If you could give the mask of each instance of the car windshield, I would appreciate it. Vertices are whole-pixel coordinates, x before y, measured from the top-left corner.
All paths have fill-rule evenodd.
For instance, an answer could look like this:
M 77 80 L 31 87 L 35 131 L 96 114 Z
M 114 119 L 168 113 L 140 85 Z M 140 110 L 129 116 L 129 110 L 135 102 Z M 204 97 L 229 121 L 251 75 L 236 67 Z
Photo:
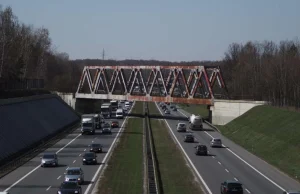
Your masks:
M 67 173 L 65 174 L 70 175 L 80 175 L 80 171 L 78 170 L 67 170 Z
M 51 159 L 55 158 L 54 155 L 50 154 L 46 154 L 48 155 L 44 155 L 43 158 L 46 159 Z
M 92 127 L 92 123 L 83 123 L 82 126 L 85 127 Z
M 194 136 L 192 135 L 186 135 L 186 137 L 191 138 Z
M 86 157 L 94 157 L 94 153 L 85 153 L 84 157 L 85 156 Z
M 61 184 L 61 187 L 65 189 L 77 188 L 77 183 L 73 182 L 65 182 Z
M 95 148 L 96 147 L 101 147 L 101 144 L 92 144 L 91 147 Z
M 103 128 L 103 131 L 109 131 L 111 129 L 109 128 Z
M 214 139 L 215 142 L 221 142 L 221 140 L 219 139 Z
M 185 124 L 179 124 L 180 127 L 185 127 Z
M 229 183 L 228 186 L 229 189 L 234 188 L 241 188 L 241 184 L 239 183 Z
M 118 124 L 118 121 L 112 121 L 112 124 Z

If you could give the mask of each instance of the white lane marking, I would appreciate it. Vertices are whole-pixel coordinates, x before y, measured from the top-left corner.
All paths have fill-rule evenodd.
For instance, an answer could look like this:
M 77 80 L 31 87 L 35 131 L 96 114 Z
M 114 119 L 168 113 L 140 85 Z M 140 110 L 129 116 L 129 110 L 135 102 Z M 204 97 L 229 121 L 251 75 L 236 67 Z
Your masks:
M 77 161 L 75 160 L 72 162 L 75 163 Z
M 213 156 L 211 157 L 215 159 L 215 156 Z
M 221 165 L 221 162 L 218 161 L 219 165 Z
M 61 178 L 61 174 L 57 179 L 57 180 Z
M 93 140 L 92 143 L 94 142 Z
M 65 169 L 68 170 L 70 168 L 68 167 Z
M 210 194 L 212 194 L 212 191 L 211 191 L 206 183 L 198 171 L 189 157 L 185 151 L 181 144 L 178 140 L 170 126 L 166 120 L 167 119 L 163 119 L 167 125 L 173 136 L 177 142 L 184 154 L 187 159 L 198 176 L 198 177 L 201 181 L 208 192 Z M 163 114 L 157 104 L 155 102 L 155 104 L 157 108 L 161 114 L 162 116 Z M 86 192 L 85 194 L 87 194 Z
M 228 173 L 230 172 L 226 169 L 224 170 Z
M 109 155 L 112 150 L 113 147 L 122 131 L 124 130 L 123 127 L 124 126 L 126 122 L 129 117 L 127 116 L 123 122 L 116 136 L 105 156 L 101 163 L 102 163 L 98 168 L 92 179 L 90 184 L 88 186 L 85 192 L 84 193 L 84 194 L 88 194 L 90 189 L 91 189 L 92 185 L 97 177 L 98 177 L 98 175 L 102 169 L 104 165 L 103 165 L 106 161 Z M 131 113 L 131 112 L 132 108 L 129 112 L 127 113 Z
M 250 164 L 243 159 L 230 149 L 223 144 L 221 145 L 227 149 L 225 150 L 228 150 L 230 152 L 243 162 L 255 171 L 270 182 L 277 187 L 283 191 L 285 191 L 285 189 L 276 183 L 268 177 L 262 173 Z M 208 133 L 209 132 L 204 131 L 206 134 L 212 138 L 214 138 L 213 136 Z M 186 115 L 180 111 L 178 111 L 182 114 L 187 117 L 187 115 Z
M 6 189 L 3 191 L 6 192 L 10 190 L 10 189 L 19 183 L 24 179 L 30 175 L 40 167 L 40 165 L 37 166 L 32 170 L 26 174 L 21 178 L 14 183 Z M 64 146 L 55 153 L 57 154 L 69 145 L 74 141 L 80 136 L 82 135 L 80 134 L 78 135 Z
M 78 155 L 81 156 L 81 154 Z
M 252 193 L 247 189 L 245 187 L 245 189 L 248 193 Z
M 45 190 L 47 191 L 52 187 L 50 186 Z
M 237 178 L 233 178 L 237 181 L 239 180 Z
M 283 188 L 268 177 L 262 173 L 246 161 L 239 156 L 234 152 L 223 144 L 222 145 L 223 147 L 230 152 L 239 159 L 255 171 L 270 182 L 277 187 L 283 191 L 285 191 L 285 189 Z M 213 136 L 209 134 L 209 133 L 205 131 L 206 134 L 213 138 Z
M 83 150 L 86 151 L 86 149 Z

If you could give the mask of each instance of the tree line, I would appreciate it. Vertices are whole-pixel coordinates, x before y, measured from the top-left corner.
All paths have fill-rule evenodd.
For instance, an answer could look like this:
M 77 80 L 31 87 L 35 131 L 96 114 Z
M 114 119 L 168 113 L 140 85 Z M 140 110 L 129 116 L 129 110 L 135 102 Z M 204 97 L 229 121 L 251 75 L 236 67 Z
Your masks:
M 60 83 L 71 83 L 72 79 L 70 74 L 73 70 L 69 63 L 69 56 L 65 53 L 60 53 L 55 50 L 52 45 L 48 29 L 44 28 L 35 28 L 31 25 L 27 25 L 19 21 L 17 17 L 13 12 L 11 7 L 3 8 L 0 4 L 0 82 L 12 82 L 17 80 L 32 79 L 41 79 L 45 80 L 46 85 L 49 89 L 53 89 Z M 58 86 L 62 89 L 67 89 L 62 86 Z
M 240 99 L 263 100 L 269 101 L 278 106 L 290 106 L 299 107 L 300 87 L 300 44 L 298 40 L 292 41 L 284 41 L 277 43 L 271 41 L 255 42 L 248 42 L 244 44 L 235 43 L 231 44 L 226 52 L 223 60 L 219 61 L 208 61 L 180 62 L 180 65 L 221 65 L 223 74 L 227 86 L 230 98 L 235 99 Z M 64 92 L 75 92 L 83 69 L 85 65 L 178 65 L 179 63 L 165 61 L 143 60 L 125 60 L 121 61 L 111 60 L 89 59 L 69 60 L 68 53 L 57 52 L 52 45 L 48 29 L 42 28 L 35 28 L 19 21 L 10 7 L 2 8 L 0 5 L 0 80 L 31 79 L 44 79 L 48 90 L 54 90 Z

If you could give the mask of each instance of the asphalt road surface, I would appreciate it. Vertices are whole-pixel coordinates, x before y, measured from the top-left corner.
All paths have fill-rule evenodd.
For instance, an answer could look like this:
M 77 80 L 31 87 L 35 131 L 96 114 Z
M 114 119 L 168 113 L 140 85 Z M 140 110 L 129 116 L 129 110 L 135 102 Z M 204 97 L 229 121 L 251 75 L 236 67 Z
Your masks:
M 176 126 L 179 121 L 172 120 L 166 120 L 169 129 L 171 129 L 173 135 L 180 145 L 198 176 L 202 181 L 204 186 L 208 192 L 215 194 L 220 193 L 220 184 L 226 180 L 237 180 L 241 182 L 245 190 L 244 193 L 265 194 L 282 194 L 285 189 L 293 189 L 300 190 L 300 184 L 294 180 L 273 167 L 223 136 L 204 122 L 204 127 L 205 131 L 187 131 L 193 133 L 196 139 L 196 143 L 185 143 L 183 140 L 185 133 L 180 133 L 176 131 Z M 200 143 L 208 146 L 209 156 L 196 156 L 194 146 Z M 211 148 L 209 143 L 212 137 L 222 138 L 223 148 Z M 176 116 L 188 116 L 192 115 L 181 109 L 177 111 L 171 111 L 171 115 Z M 187 124 L 189 123 L 186 121 L 180 121 Z M 162 110 L 157 106 L 161 112 L 163 114 Z
M 53 193 L 57 193 L 58 188 L 64 180 L 64 173 L 68 167 L 80 167 L 83 169 L 85 182 L 82 186 L 83 193 L 87 194 L 91 192 L 97 180 L 98 173 L 102 170 L 103 166 L 102 162 L 106 159 L 107 152 L 110 151 L 110 147 L 121 134 L 121 128 L 112 128 L 112 135 L 105 135 L 101 134 L 101 130 L 96 130 L 96 135 L 81 135 L 80 129 L 76 129 L 76 131 L 70 134 L 50 148 L 49 148 L 44 152 L 57 152 L 59 167 L 50 167 L 44 168 L 40 167 L 40 164 L 42 153 L 4 177 L 0 181 L 0 191 L 7 191 L 11 194 L 30 194 Z M 82 165 L 82 157 L 83 153 L 89 151 L 88 145 L 92 143 L 99 143 L 103 145 L 103 153 L 98 153 L 97 157 L 98 165 Z M 125 127 L 123 124 L 126 118 L 122 119 L 113 119 L 119 121 L 119 125 Z M 112 120 L 112 119 L 107 119 L 107 121 Z

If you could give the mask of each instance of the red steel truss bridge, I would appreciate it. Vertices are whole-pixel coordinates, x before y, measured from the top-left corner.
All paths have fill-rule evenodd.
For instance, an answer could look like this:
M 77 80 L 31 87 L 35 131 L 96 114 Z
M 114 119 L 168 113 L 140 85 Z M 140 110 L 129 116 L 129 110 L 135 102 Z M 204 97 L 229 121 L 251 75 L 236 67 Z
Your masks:
M 227 91 L 225 83 L 223 79 L 220 67 L 190 66 L 85 66 L 83 70 L 75 98 L 98 99 L 132 100 L 139 101 L 168 102 L 180 103 L 213 105 L 214 99 L 217 98 L 227 98 Z

